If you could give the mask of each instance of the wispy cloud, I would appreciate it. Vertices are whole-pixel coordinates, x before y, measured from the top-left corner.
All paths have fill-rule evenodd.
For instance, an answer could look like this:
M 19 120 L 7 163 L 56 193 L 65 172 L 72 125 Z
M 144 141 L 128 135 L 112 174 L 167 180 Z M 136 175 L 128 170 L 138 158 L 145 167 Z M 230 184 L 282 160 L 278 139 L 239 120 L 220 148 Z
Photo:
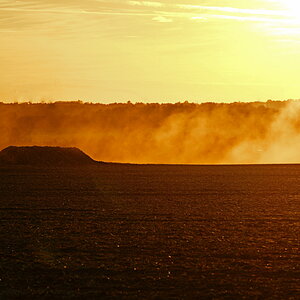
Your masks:
M 139 6 L 154 7 L 154 8 L 157 7 L 163 7 L 164 5 L 164 4 L 160 2 L 144 1 L 128 1 L 128 4 L 134 6 Z
M 276 21 L 271 19 L 259 17 L 251 16 L 234 16 L 230 15 L 214 14 L 210 14 L 209 18 L 214 19 L 234 20 L 240 21 L 244 21 L 263 22 L 276 22 Z M 193 20 L 203 20 L 208 19 L 201 16 L 195 16 L 190 18 Z
M 35 9 L 25 8 L 0 8 L 0 11 L 22 12 L 26 12 L 37 13 L 35 12 L 42 13 L 52 13 L 57 14 L 55 13 L 64 14 L 72 14 L 101 15 L 114 15 L 135 16 L 153 16 L 154 14 L 155 13 L 135 12 L 120 12 L 114 11 L 110 12 L 104 11 L 92 11 L 77 9 L 79 10 L 63 9 L 39 9 L 33 8 Z
M 218 11 L 228 13 L 248 14 L 257 15 L 281 16 L 285 16 L 289 15 L 285 12 L 281 11 L 270 10 L 258 9 L 248 9 L 232 7 L 216 6 L 206 6 L 196 5 L 182 4 L 178 4 L 175 6 L 181 9 L 193 10 L 210 11 Z
M 173 19 L 162 16 L 157 16 L 153 18 L 152 19 L 152 20 L 162 23 L 168 23 L 173 22 Z
M 62 15 L 74 15 L 73 20 L 77 16 L 82 16 L 84 24 L 88 27 L 88 23 L 99 22 L 105 17 L 130 17 L 134 20 L 135 17 L 159 23 L 172 23 L 178 20 L 199 21 L 207 22 L 219 20 L 238 21 L 259 22 L 269 24 L 278 23 L 278 26 L 298 26 L 300 23 L 300 19 L 295 17 L 291 12 L 283 9 L 258 9 L 248 8 L 244 5 L 242 8 L 237 6 L 235 1 L 220 1 L 211 3 L 219 3 L 219 5 L 207 5 L 208 1 L 198 1 L 199 4 L 189 3 L 170 3 L 165 0 L 157 1 L 145 1 L 131 0 L 127 1 L 115 0 L 89 0 L 83 1 L 71 0 L 66 3 L 58 0 L 49 0 L 39 1 L 35 0 L 27 1 L 22 0 L 16 1 L 2 0 L 0 4 L 0 30 L 16 30 L 13 24 L 20 23 L 25 23 L 24 29 L 28 24 L 43 23 L 43 17 L 41 15 L 49 14 L 49 18 L 45 19 L 44 23 L 50 27 L 58 22 L 68 22 Z M 67 26 L 73 26 L 70 21 Z M 17 30 L 23 30 L 20 25 Z M 6 19 L 9 14 L 10 18 Z
M 77 5 L 77 1 L 72 2 L 71 0 L 68 6 L 56 1 L 46 1 L 40 4 L 35 1 L 27 2 L 17 1 L 13 3 L 4 0 L 4 1 L 0 6 L 0 12 L 17 12 L 65 14 L 101 15 L 138 16 L 152 16 L 154 21 L 162 20 L 160 13 L 156 10 L 159 8 L 164 8 L 164 13 L 175 18 L 188 18 L 193 20 L 205 17 L 209 18 L 210 17 L 215 18 L 217 12 L 223 13 L 225 19 L 230 17 L 227 16 L 232 16 L 231 19 L 239 19 L 245 15 L 250 15 L 253 17 L 245 16 L 245 20 L 262 21 L 268 21 L 267 17 L 286 17 L 291 16 L 286 11 L 255 9 L 249 9 L 224 6 L 211 6 L 188 4 L 169 4 L 164 2 L 150 1 L 133 1 L 135 0 L 124 2 L 110 2 L 105 0 L 87 1 L 88 5 Z M 256 18 L 252 16 L 266 16 L 266 18 Z

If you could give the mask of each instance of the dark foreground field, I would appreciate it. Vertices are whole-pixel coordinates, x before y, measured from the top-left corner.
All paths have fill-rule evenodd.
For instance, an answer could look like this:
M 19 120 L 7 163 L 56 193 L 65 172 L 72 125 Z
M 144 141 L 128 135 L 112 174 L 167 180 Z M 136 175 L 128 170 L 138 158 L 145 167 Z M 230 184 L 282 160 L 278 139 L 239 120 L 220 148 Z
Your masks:
M 300 256 L 299 247 L 300 217 L 300 166 L 144 166 L 103 164 L 96 167 L 59 169 L 23 168 L 1 167 L 0 173 L 0 299 L 68 299 L 75 298 L 98 299 L 226 299 L 243 298 L 300 299 Z

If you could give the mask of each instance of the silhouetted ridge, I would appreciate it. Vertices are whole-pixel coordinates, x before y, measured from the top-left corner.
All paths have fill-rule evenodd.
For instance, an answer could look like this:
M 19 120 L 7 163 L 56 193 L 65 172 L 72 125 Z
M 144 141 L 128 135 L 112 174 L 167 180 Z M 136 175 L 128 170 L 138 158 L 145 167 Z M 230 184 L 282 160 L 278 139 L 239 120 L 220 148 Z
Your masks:
M 10 146 L 0 151 L 0 163 L 17 165 L 52 166 L 70 166 L 87 165 L 97 163 L 95 161 L 79 149 L 78 148 L 50 147 L 46 147 L 34 146 L 22 147 Z

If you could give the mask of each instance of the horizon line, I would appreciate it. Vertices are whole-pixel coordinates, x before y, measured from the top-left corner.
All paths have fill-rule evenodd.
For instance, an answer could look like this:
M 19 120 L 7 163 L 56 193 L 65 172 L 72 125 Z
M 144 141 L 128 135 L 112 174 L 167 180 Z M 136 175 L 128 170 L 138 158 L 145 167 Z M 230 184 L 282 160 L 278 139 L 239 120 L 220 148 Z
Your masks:
M 21 104 L 35 105 L 40 104 L 78 104 L 111 105 L 115 105 L 119 104 L 123 105 L 129 104 L 133 105 L 140 104 L 148 105 L 146 104 L 156 104 L 160 105 L 169 104 L 173 105 L 178 104 L 193 104 L 197 105 L 206 104 L 234 104 L 241 103 L 245 104 L 258 103 L 262 103 L 262 104 L 270 102 L 295 102 L 300 101 L 300 98 L 297 99 L 293 98 L 287 99 L 274 99 L 260 100 L 246 101 L 242 100 L 222 101 L 205 100 L 200 102 L 185 100 L 174 102 L 168 101 L 170 102 L 157 102 L 151 101 L 147 102 L 131 100 L 115 102 L 88 101 L 77 99 L 79 100 L 49 100 L 33 101 L 29 100 L 19 101 L 12 101 L 0 100 L 0 104 L 8 105 Z
M 20 146 L 10 145 L 0 150 L 0 154 L 4 150 L 12 147 L 19 148 L 51 148 L 72 149 L 76 149 L 80 151 L 90 158 L 94 163 L 99 164 L 125 165 L 140 166 L 193 166 L 197 167 L 197 166 L 201 167 L 210 166 L 222 166 L 226 167 L 231 166 L 235 167 L 236 166 L 290 166 L 294 165 L 295 166 L 299 166 L 300 162 L 280 162 L 258 163 L 201 163 L 157 163 L 151 162 L 147 163 L 127 162 L 109 161 L 99 160 L 94 159 L 91 155 L 81 149 L 81 148 L 73 146 L 63 146 L 55 145 L 57 146 L 41 145 L 29 145 L 25 146 L 25 145 Z M 24 165 L 20 164 L 19 166 L 24 166 L 33 167 L 31 166 L 37 167 L 33 165 Z M 14 163 L 13 166 L 17 166 Z M 0 163 L 0 168 L 2 167 Z M 7 167 L 7 165 L 4 166 Z M 57 166 L 54 167 L 57 168 Z

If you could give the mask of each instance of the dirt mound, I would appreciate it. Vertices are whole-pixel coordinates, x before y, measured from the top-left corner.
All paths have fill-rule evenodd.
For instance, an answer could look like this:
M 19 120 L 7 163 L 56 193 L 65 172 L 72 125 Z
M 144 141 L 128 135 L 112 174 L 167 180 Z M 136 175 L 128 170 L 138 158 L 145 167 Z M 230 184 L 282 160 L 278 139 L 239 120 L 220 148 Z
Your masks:
M 26 147 L 22 147 L 10 146 L 0 151 L 0 163 L 5 164 L 22 165 L 45 166 L 80 166 L 84 165 L 95 164 L 96 162 L 91 158 L 79 149 L 77 148 L 51 147 L 30 146 Z

